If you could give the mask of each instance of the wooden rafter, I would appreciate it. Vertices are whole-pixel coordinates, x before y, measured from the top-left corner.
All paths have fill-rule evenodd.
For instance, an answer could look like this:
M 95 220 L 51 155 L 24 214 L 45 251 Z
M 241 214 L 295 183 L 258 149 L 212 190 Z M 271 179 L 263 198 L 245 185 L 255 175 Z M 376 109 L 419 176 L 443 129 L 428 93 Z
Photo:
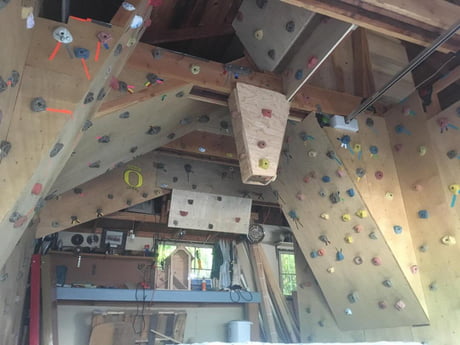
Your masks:
M 192 27 L 159 31 L 154 29 L 146 31 L 143 37 L 143 42 L 151 44 L 157 44 L 165 42 L 171 42 L 206 38 L 227 35 L 234 33 L 234 30 L 231 24 L 223 24 L 220 23 L 216 24 L 196 27 Z

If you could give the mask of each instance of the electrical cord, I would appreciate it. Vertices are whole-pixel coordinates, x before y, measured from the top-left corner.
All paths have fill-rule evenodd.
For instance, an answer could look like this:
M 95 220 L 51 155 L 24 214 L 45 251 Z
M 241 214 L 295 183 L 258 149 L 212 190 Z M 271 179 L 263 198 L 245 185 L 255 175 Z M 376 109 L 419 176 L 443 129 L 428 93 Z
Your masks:
M 235 303 L 241 302 L 239 301 L 241 300 L 245 300 L 243 301 L 249 302 L 253 300 L 253 296 L 251 292 L 245 289 L 244 289 L 239 285 L 232 285 L 229 292 L 230 294 L 230 300 Z

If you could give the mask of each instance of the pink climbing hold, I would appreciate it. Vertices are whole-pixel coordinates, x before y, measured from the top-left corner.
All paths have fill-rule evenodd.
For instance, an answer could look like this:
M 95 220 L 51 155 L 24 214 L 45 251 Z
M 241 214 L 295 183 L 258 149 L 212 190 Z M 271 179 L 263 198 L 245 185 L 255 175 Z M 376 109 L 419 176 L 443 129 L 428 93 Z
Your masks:
M 418 192 L 423 190 L 423 186 L 420 184 L 414 184 L 412 187 L 414 191 L 418 191 Z
M 38 183 L 35 183 L 35 184 L 32 189 L 31 192 L 34 195 L 38 195 L 42 192 L 42 188 L 43 188 L 42 184 Z
M 188 211 L 180 211 L 180 213 L 179 211 L 180 215 L 184 217 L 188 215 Z
M 417 274 L 419 271 L 419 267 L 416 265 L 412 265 L 410 268 L 410 269 L 413 274 Z
M 401 144 L 398 144 L 394 145 L 394 148 L 396 152 L 400 152 L 402 149 L 403 145 Z
M 359 224 L 357 226 L 356 224 L 353 228 L 353 230 L 357 233 L 359 233 L 363 231 L 363 226 Z
M 310 181 L 310 177 L 309 176 L 305 176 L 303 179 L 304 184 L 305 183 L 309 183 Z
M 305 200 L 305 195 L 300 192 L 299 191 L 296 195 L 296 198 L 301 201 Z
M 240 222 L 241 218 L 239 217 L 235 217 L 235 222 L 238 223 Z
M 314 68 L 317 64 L 318 64 L 319 60 L 317 56 L 311 56 L 308 60 L 307 67 L 310 69 Z
M 272 110 L 268 109 L 262 109 L 262 116 L 267 118 L 271 118 L 272 116 Z
M 14 228 L 18 228 L 22 226 L 28 219 L 28 217 L 26 216 L 23 216 L 19 217 L 16 221 L 13 226 Z
M 317 252 L 318 255 L 320 256 L 324 256 L 326 254 L 326 250 L 324 249 L 319 249 Z
M 382 263 L 382 261 L 380 257 L 376 257 L 372 258 L 372 264 L 376 266 L 380 266 Z
M 383 179 L 383 172 L 381 171 L 376 171 L 375 173 L 375 177 L 378 181 L 379 180 Z

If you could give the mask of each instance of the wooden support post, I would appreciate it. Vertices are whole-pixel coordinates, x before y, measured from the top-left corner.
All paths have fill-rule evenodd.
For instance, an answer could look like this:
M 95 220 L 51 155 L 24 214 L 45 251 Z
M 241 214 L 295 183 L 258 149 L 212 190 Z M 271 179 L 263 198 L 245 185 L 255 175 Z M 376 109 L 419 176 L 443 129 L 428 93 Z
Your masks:
M 260 331 L 259 309 L 259 304 L 257 303 L 246 303 L 245 305 L 244 303 L 245 313 L 245 318 L 251 322 L 251 338 L 250 340 L 254 342 L 261 342 Z
M 241 174 L 243 183 L 252 184 L 266 185 L 275 179 L 279 159 L 290 105 L 282 94 L 241 83 L 238 83 L 229 100 L 229 104 L 240 163 Z
M 369 47 L 365 29 L 359 28 L 352 33 L 353 58 L 354 76 L 354 86 L 355 94 L 366 98 L 375 92 L 375 85 L 371 65 Z
M 56 289 L 55 273 L 52 269 L 52 266 L 50 262 L 50 257 L 45 255 L 46 256 L 41 256 L 41 300 L 42 304 L 41 313 L 42 317 L 41 330 L 41 345 L 58 345 L 57 336 L 57 312 Z
M 41 316 L 40 307 L 40 291 L 41 287 L 40 280 L 40 275 L 41 255 L 35 253 L 32 257 L 30 280 L 30 305 L 29 338 L 29 345 L 40 345 L 40 314 Z

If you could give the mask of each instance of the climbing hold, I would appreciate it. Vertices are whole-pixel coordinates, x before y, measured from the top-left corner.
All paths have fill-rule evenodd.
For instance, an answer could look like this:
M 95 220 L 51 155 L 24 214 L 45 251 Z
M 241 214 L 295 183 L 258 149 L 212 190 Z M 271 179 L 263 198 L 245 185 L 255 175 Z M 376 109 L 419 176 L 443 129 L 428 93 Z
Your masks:
M 370 239 L 377 240 L 378 238 L 377 233 L 373 232 L 371 232 L 370 234 L 369 232 L 369 237 Z
M 346 192 L 350 197 L 354 197 L 355 193 L 354 189 L 352 188 L 348 189 Z
M 101 88 L 97 96 L 97 100 L 100 101 L 104 99 L 106 95 L 105 89 L 103 88 Z
M 398 225 L 394 225 L 393 228 L 395 234 L 401 234 L 402 232 L 402 227 Z
M 64 146 L 62 143 L 56 143 L 50 152 L 49 156 L 52 158 L 56 156 L 61 150 Z
M 374 145 L 373 145 L 369 147 L 369 152 L 371 153 L 371 157 L 373 157 L 377 155 L 378 153 L 378 147 Z
M 383 179 L 383 172 L 381 171 L 376 171 L 375 173 L 375 177 L 378 181 L 379 180 Z
M 3 140 L 0 143 L 0 159 L 7 157 L 10 151 L 12 146 L 10 142 Z
M 254 34 L 254 38 L 257 40 L 262 40 L 264 35 L 263 30 L 261 29 L 259 29 L 255 31 Z
M 378 303 L 378 307 L 381 309 L 386 309 L 387 307 L 387 303 L 384 301 L 379 301 Z
M 139 15 L 134 15 L 134 16 L 131 22 L 130 27 L 131 29 L 135 29 L 139 28 L 143 25 L 144 21 L 143 17 Z
M 361 209 L 363 210 L 359 210 L 355 213 L 358 217 L 363 218 L 367 218 L 369 215 L 367 211 L 368 210 Z
M 349 214 L 343 214 L 342 217 L 341 217 L 344 222 L 347 222 L 351 220 L 351 215 Z
M 89 92 L 86 96 L 84 100 L 84 104 L 88 104 L 94 101 L 94 94 L 93 92 Z
M 180 216 L 183 216 L 184 217 L 188 215 L 188 212 L 186 211 L 181 211 L 183 210 L 179 211 Z
M 296 198 L 301 201 L 305 200 L 305 195 L 300 192 L 299 191 L 296 195 Z
M 136 9 L 135 6 L 128 2 L 123 2 L 122 5 L 122 7 L 126 10 L 131 12 L 135 10 Z
M 458 156 L 458 152 L 455 150 L 451 150 L 447 152 L 447 156 L 449 159 L 453 159 L 457 157 Z
M 91 127 L 92 127 L 93 123 L 89 120 L 86 120 L 82 128 L 82 131 L 86 131 L 87 130 Z
M 26 216 L 22 216 L 18 218 L 16 222 L 14 222 L 13 227 L 16 228 L 22 227 L 26 222 L 28 219 L 28 217 Z
M 73 37 L 69 30 L 66 28 L 62 26 L 58 27 L 53 31 L 53 38 L 57 41 L 64 44 L 68 44 L 72 42 L 73 41 Z
M 313 179 L 317 177 L 317 173 L 315 171 L 311 171 L 309 174 L 312 179 L 313 177 Z
M 264 9 L 268 1 L 269 0 L 256 0 L 256 5 L 257 5 L 259 9 Z
M 326 254 L 326 250 L 322 248 L 317 251 L 318 256 L 324 256 Z
M 298 69 L 295 73 L 295 79 L 298 80 L 302 80 L 303 78 L 303 71 L 302 69 Z
M 313 150 L 311 150 L 308 152 L 308 156 L 311 158 L 315 158 L 317 156 L 317 152 Z
M 328 269 L 327 267 L 327 272 L 331 274 L 335 272 L 335 268 L 333 267 L 329 267 Z
M 419 213 L 418 214 L 419 218 L 424 219 L 430 218 L 429 217 L 429 215 L 427 210 L 421 210 L 417 212 Z
M 339 167 L 336 171 L 337 176 L 342 177 L 344 177 L 346 175 L 346 171 L 341 167 Z
M 257 146 L 262 149 L 264 149 L 266 146 L 266 142 L 262 140 L 261 140 L 257 142 Z
M 105 135 L 98 137 L 98 142 L 101 143 L 109 143 L 110 141 L 110 136 L 106 135 Z
M 361 233 L 363 230 L 363 226 L 359 224 L 358 224 L 354 226 L 353 229 L 356 233 Z
M 415 191 L 421 191 L 423 190 L 423 186 L 420 184 L 413 184 L 412 189 Z
M 39 212 L 45 205 L 46 202 L 45 202 L 44 198 L 41 197 L 37 202 L 34 208 L 35 213 L 36 212 Z
M 35 195 L 39 195 L 42 191 L 42 190 L 43 187 L 41 183 L 35 183 L 31 191 L 31 194 Z
M 456 241 L 455 237 L 448 235 L 445 236 L 441 238 L 441 243 L 448 246 L 457 244 L 456 243 Z
M 418 147 L 418 152 L 420 156 L 424 156 L 426 154 L 427 150 L 426 146 L 422 146 L 424 145 Z
M 363 262 L 363 260 L 361 256 L 357 256 L 353 258 L 353 262 L 357 265 L 361 265 Z
M 318 239 L 323 242 L 326 246 L 330 244 L 331 244 L 331 242 L 326 235 L 320 235 Z
M 383 286 L 388 287 L 386 288 L 391 288 L 393 285 L 391 280 L 387 279 L 382 282 Z
M 182 119 L 179 122 L 179 124 L 183 125 L 187 125 L 192 123 L 193 121 L 194 120 L 190 117 L 186 117 Z
M 190 72 L 194 75 L 198 75 L 200 72 L 200 66 L 195 64 L 192 64 L 190 67 Z
M 356 175 L 358 176 L 358 180 L 359 179 L 365 176 L 366 172 L 367 171 L 363 168 L 357 168 L 356 171 Z
M 129 39 L 128 40 L 126 44 L 127 47 L 131 47 L 132 46 L 136 43 L 136 39 L 133 37 L 132 37 Z
M 417 274 L 419 271 L 419 267 L 416 265 L 412 265 L 410 268 L 410 269 L 413 274 Z
M 347 235 L 344 237 L 344 241 L 349 244 L 353 243 L 354 240 L 352 236 L 351 235 Z
M 396 144 L 394 145 L 394 149 L 396 152 L 400 152 L 402 149 L 403 145 L 401 144 Z
M 323 213 L 320 215 L 320 219 L 321 218 L 324 220 L 329 220 L 330 218 L 329 214 L 325 213 Z
M 340 202 L 341 200 L 340 196 L 340 192 L 338 191 L 331 193 L 329 197 L 330 201 L 334 204 L 336 204 Z
M 436 282 L 431 282 L 429 285 L 430 292 L 431 291 L 435 291 L 439 288 L 438 287 Z
M 326 175 L 322 177 L 322 181 L 325 183 L 327 183 L 331 181 L 331 178 L 328 176 Z
M 265 108 L 261 110 L 262 116 L 267 118 L 271 118 L 272 116 L 272 110 L 270 109 L 265 109 Z
M 403 133 L 407 135 L 411 135 L 411 132 L 401 124 L 399 124 L 395 126 L 395 132 L 398 134 L 403 134 Z
M 340 165 L 342 165 L 343 164 L 337 156 L 335 152 L 331 150 L 326 153 L 326 156 L 332 160 L 336 160 L 336 162 Z
M 351 316 L 352 314 L 352 310 L 350 308 L 346 308 L 344 311 L 346 315 Z
M 170 140 L 173 140 L 175 137 L 176 136 L 175 133 L 172 133 L 168 134 L 167 138 Z
M 373 257 L 371 261 L 373 265 L 378 266 L 380 266 L 382 263 L 382 261 L 380 257 Z
M 391 192 L 386 192 L 385 194 L 385 198 L 388 200 L 393 200 L 393 193 Z
M 270 164 L 269 165 L 269 160 L 265 158 L 261 158 L 263 159 L 259 159 L 259 167 L 263 169 L 268 169 Z
M 285 26 L 286 31 L 290 33 L 294 32 L 295 28 L 295 22 L 291 20 L 292 21 L 288 21 Z
M 315 251 L 311 251 L 310 256 L 312 258 L 316 258 L 318 255 L 319 254 Z
M 310 181 L 310 177 L 308 176 L 304 176 L 303 181 L 305 183 L 309 183 Z
M 274 60 L 275 58 L 275 51 L 274 49 L 270 49 L 267 53 L 267 55 L 268 55 L 270 59 Z
M 425 253 L 423 252 L 427 252 L 428 248 L 428 245 L 424 244 L 419 247 L 419 251 Z
M 152 55 L 154 59 L 161 59 L 162 55 L 162 50 L 158 48 L 156 48 L 152 50 Z
M 318 57 L 316 56 L 312 56 L 308 59 L 307 66 L 310 69 L 312 69 L 317 66 L 317 65 L 319 61 Z
M 114 198 L 113 194 L 108 194 L 107 197 L 108 199 L 112 200 Z
M 343 148 L 346 148 L 347 150 L 349 143 L 350 145 L 351 139 L 349 135 L 344 135 L 340 138 L 337 139 L 341 142 L 341 145 L 339 145 Z
M 33 98 L 30 105 L 32 111 L 37 112 L 45 111 L 46 109 L 46 101 L 41 97 L 35 97 L 37 98 Z
M 22 216 L 19 212 L 15 211 L 10 215 L 9 220 L 10 223 L 14 223 Z
M 326 197 L 326 191 L 324 189 L 320 189 L 319 194 L 321 197 Z
M 355 291 L 351 292 L 347 297 L 349 302 L 351 303 L 355 303 L 359 301 L 359 294 Z
M 130 117 L 130 112 L 128 111 L 124 111 L 126 112 L 122 112 L 119 116 L 120 119 L 126 119 Z
M 406 308 L 406 307 L 405 303 L 401 300 L 397 301 L 395 304 L 395 308 L 399 311 L 401 311 Z
M 336 249 L 336 250 L 336 261 L 341 261 L 345 259 L 343 258 L 345 258 L 341 248 L 340 250 Z
M 90 56 L 90 52 L 88 49 L 79 47 L 74 47 L 74 53 L 75 57 L 81 59 L 88 60 Z
M 88 165 L 89 168 L 100 168 L 100 165 L 101 161 L 99 160 L 94 162 L 93 162 Z
M 82 188 L 77 187 L 73 189 L 73 192 L 78 195 L 82 195 L 83 193 L 83 192 Z
M 208 115 L 204 114 L 204 115 L 199 116 L 198 121 L 200 123 L 208 123 L 210 121 L 210 117 Z
M 159 133 L 160 133 L 161 129 L 161 127 L 159 126 L 149 126 L 149 130 L 145 133 L 149 135 L 155 135 Z

